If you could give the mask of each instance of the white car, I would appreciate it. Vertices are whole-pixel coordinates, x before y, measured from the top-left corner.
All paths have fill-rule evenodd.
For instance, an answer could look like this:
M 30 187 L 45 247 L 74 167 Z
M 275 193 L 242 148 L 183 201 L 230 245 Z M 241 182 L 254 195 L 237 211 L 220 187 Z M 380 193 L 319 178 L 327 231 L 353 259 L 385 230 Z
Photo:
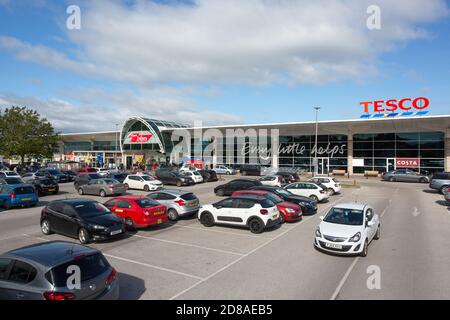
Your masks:
M 104 168 L 101 168 L 97 169 L 97 172 L 100 176 L 105 177 L 110 173 L 109 169 Z
M 232 175 L 236 174 L 236 172 L 235 170 L 223 165 L 218 165 L 213 169 L 211 169 L 217 173 L 215 174 L 219 174 Z
M 195 183 L 202 183 L 204 181 L 202 175 L 197 171 L 180 171 L 181 174 L 190 178 L 194 180 Z
M 308 182 L 298 182 L 287 185 L 283 188 L 287 190 L 296 195 L 308 197 L 313 200 L 317 202 L 324 201 L 328 199 L 330 195 L 325 186 L 321 186 L 314 183 Z
M 344 203 L 335 206 L 329 211 L 325 217 L 321 217 L 321 221 L 317 227 L 315 233 L 315 239 L 314 243 L 315 247 L 321 250 L 338 254 L 367 256 L 368 250 L 368 246 L 373 239 L 378 240 L 380 237 L 380 232 L 381 224 L 379 216 L 375 213 L 373 208 L 367 204 L 353 203 Z
M 335 178 L 321 177 L 314 177 L 308 180 L 308 182 L 311 182 L 317 184 L 321 184 L 325 186 L 331 195 L 335 194 L 336 193 L 340 193 L 341 189 L 341 184 Z
M 147 191 L 145 192 L 151 191 L 155 191 L 160 189 L 164 187 L 163 186 L 162 182 L 149 175 L 129 175 L 124 179 L 124 184 L 130 189 L 137 189 Z
M 0 171 L 0 178 L 21 178 L 21 176 L 17 173 L 13 171 Z
M 229 198 L 216 203 L 202 206 L 198 214 L 198 218 L 203 225 L 207 227 L 210 227 L 216 224 L 220 224 L 236 226 L 248 227 L 252 233 L 261 233 L 266 229 L 280 224 L 281 220 L 281 217 L 276 205 L 271 201 L 264 197 L 245 195 Z
M 268 176 L 264 176 L 258 179 L 263 185 L 281 187 L 282 185 L 282 179 L 280 176 L 274 175 L 266 175 Z

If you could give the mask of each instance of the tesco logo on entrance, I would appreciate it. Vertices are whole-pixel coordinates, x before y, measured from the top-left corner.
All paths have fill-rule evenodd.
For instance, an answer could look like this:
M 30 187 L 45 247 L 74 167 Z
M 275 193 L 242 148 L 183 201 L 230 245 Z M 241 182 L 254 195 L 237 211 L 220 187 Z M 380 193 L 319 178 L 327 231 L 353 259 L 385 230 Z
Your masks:
M 425 109 L 429 107 L 430 103 L 429 99 L 424 97 L 419 97 L 414 99 L 410 98 L 405 98 L 398 100 L 397 99 L 383 100 L 360 102 L 360 105 L 362 105 L 365 113 L 369 113 L 371 108 L 373 108 L 373 112 L 394 112 L 400 109 L 405 111 L 409 111 L 413 109 L 421 110 Z

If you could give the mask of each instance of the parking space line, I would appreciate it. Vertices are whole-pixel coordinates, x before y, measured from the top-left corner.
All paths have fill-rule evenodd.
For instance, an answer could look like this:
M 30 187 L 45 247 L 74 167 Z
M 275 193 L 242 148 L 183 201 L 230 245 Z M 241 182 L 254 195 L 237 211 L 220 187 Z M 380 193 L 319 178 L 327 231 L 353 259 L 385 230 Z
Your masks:
M 201 280 L 204 278 L 197 276 L 181 272 L 175 270 L 157 266 L 137 261 L 112 255 L 110 254 L 103 253 L 103 255 L 109 258 L 110 258 L 122 261 L 139 265 L 159 270 L 176 274 L 187 277 L 192 278 L 199 280 Z
M 205 228 L 198 227 L 194 227 L 190 226 L 173 224 L 172 226 L 182 228 L 186 228 L 203 231 L 210 232 L 220 233 L 225 234 L 240 236 L 244 237 L 257 238 L 266 239 L 270 239 L 270 237 L 261 236 L 259 235 L 247 234 L 243 234 L 232 232 L 224 231 L 220 230 L 216 230 L 209 228 L 203 227 Z
M 203 246 L 192 244 L 181 242 L 168 240 L 156 238 L 154 237 L 143 236 L 135 234 L 128 234 L 132 237 L 136 237 L 145 239 L 150 240 L 168 243 L 183 246 L 192 247 L 201 249 L 206 250 L 218 252 L 222 253 L 236 255 L 241 256 L 244 254 L 231 251 L 224 250 Z
M 341 280 L 338 285 L 330 299 L 331 300 L 335 300 L 339 294 L 346 281 L 359 259 L 359 257 L 356 257 L 353 261 L 351 265 L 349 267 Z
M 50 240 L 45 238 L 42 238 L 40 237 L 27 234 L 23 234 L 23 236 L 24 236 L 37 239 L 40 240 L 48 242 L 52 240 Z

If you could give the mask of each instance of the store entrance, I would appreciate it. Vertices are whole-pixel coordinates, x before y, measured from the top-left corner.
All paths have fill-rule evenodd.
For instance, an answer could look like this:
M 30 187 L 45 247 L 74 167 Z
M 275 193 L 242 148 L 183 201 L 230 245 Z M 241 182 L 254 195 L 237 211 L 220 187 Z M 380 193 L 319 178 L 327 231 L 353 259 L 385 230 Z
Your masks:
M 395 158 L 387 158 L 386 161 L 386 168 L 387 172 L 395 170 Z
M 133 166 L 133 157 L 131 156 L 127 156 L 126 159 L 126 168 L 127 170 L 131 170 Z
M 323 175 L 330 173 L 329 172 L 329 158 L 319 158 L 317 159 L 318 163 L 318 174 Z

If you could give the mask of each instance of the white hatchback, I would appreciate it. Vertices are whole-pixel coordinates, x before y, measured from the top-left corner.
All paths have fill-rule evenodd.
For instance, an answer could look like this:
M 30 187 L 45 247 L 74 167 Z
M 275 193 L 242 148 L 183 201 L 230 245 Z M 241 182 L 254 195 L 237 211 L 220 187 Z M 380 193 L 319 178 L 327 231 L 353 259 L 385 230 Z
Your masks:
M 149 175 L 144 175 L 140 174 L 142 175 L 128 175 L 125 179 L 123 183 L 130 189 L 134 189 L 143 190 L 147 192 L 150 191 L 155 191 L 160 189 L 164 187 L 163 186 L 162 182 Z
M 195 183 L 200 183 L 204 182 L 202 175 L 197 171 L 185 171 L 187 170 L 181 171 L 180 169 L 180 172 L 181 174 L 190 178 L 193 179 Z
M 203 225 L 207 227 L 210 227 L 216 224 L 220 224 L 236 226 L 248 227 L 252 233 L 261 233 L 266 229 L 280 224 L 281 220 L 281 217 L 276 205 L 271 201 L 264 197 L 245 195 L 229 198 L 213 204 L 206 205 L 201 207 L 198 216 L 198 218 Z
M 287 185 L 285 189 L 296 195 L 308 197 L 313 200 L 317 202 L 324 201 L 328 199 L 330 195 L 325 186 L 320 186 L 314 183 L 308 182 L 298 182 Z
M 263 185 L 281 187 L 282 185 L 282 179 L 280 176 L 276 175 L 267 175 L 258 179 Z
M 329 190 L 330 195 L 341 192 L 341 185 L 337 180 L 336 178 L 322 177 L 314 177 L 308 180 L 308 182 L 311 182 L 317 184 L 321 184 L 327 187 L 328 192 Z
M 329 210 L 325 217 L 321 217 L 321 221 L 317 227 L 315 233 L 315 239 L 314 243 L 315 247 L 324 251 L 345 255 L 359 255 L 365 257 L 368 252 L 368 246 L 373 239 L 378 240 L 380 236 L 381 221 L 378 215 L 374 213 L 374 209 L 370 206 L 366 204 L 354 203 L 344 203 L 335 206 Z

